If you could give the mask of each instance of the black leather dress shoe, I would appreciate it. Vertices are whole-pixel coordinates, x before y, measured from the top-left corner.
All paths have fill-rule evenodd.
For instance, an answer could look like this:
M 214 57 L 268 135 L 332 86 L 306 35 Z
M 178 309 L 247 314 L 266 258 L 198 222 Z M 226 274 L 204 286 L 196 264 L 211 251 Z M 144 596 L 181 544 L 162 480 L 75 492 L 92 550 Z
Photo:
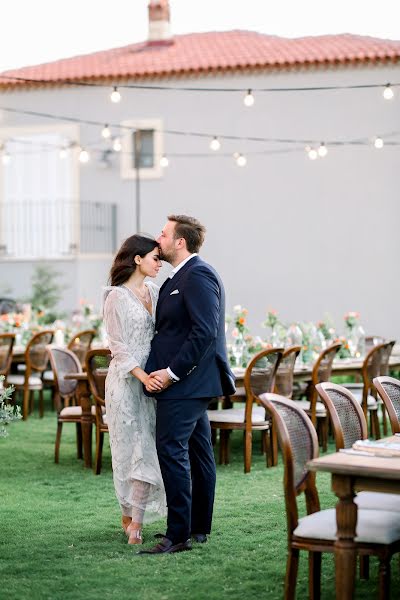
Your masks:
M 191 538 L 193 538 L 191 539 L 197 543 L 201 543 L 199 544 L 206 543 L 207 541 L 207 536 L 208 535 L 199 533 L 197 534 L 192 534 Z
M 175 553 L 180 552 L 187 551 L 192 549 L 191 541 L 189 540 L 182 543 L 173 544 L 172 541 L 165 537 L 155 546 L 147 550 L 141 550 L 136 554 L 156 554 Z

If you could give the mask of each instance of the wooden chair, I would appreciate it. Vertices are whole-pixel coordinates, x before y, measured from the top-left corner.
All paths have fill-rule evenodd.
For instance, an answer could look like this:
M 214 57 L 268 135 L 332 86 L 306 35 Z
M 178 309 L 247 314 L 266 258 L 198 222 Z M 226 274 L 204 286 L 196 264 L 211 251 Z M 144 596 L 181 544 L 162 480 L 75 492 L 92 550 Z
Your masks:
M 77 457 L 82 459 L 82 431 L 81 424 L 82 410 L 81 406 L 76 406 L 75 395 L 78 381 L 65 379 L 65 375 L 72 373 L 82 373 L 82 367 L 80 362 L 73 352 L 69 350 L 55 346 L 49 346 L 48 349 L 52 371 L 54 373 L 55 399 L 57 414 L 57 430 L 55 446 L 55 463 L 59 463 L 59 454 L 62 430 L 63 423 L 76 423 Z M 95 406 L 92 406 L 93 422 L 95 421 Z
M 271 422 L 263 407 L 257 406 L 259 394 L 273 390 L 275 375 L 283 354 L 283 349 L 270 348 L 255 355 L 246 369 L 244 377 L 244 384 L 246 395 L 244 408 L 227 408 L 219 410 L 209 410 L 208 414 L 212 430 L 220 430 L 220 445 L 219 464 L 229 464 L 229 435 L 232 430 L 242 430 L 244 438 L 244 470 L 247 474 L 251 469 L 252 447 L 252 437 L 253 431 L 261 431 L 264 438 L 267 460 L 267 466 L 271 466 L 274 462 L 271 444 Z
M 12 354 L 13 348 L 15 341 L 15 334 L 11 333 L 6 333 L 4 334 L 0 334 L 0 375 L 5 377 L 4 381 L 0 385 L 0 390 L 2 386 L 7 387 L 7 378 L 9 374 L 11 366 L 12 360 Z
M 381 361 L 380 376 L 389 376 L 389 363 L 393 348 L 396 342 L 395 340 L 394 340 L 384 342 L 384 346 L 381 352 Z M 385 404 L 378 398 L 378 403 L 381 407 L 383 432 L 384 436 L 387 436 L 387 418 Z
M 373 383 L 378 393 L 384 404 L 389 417 L 389 419 L 393 435 L 400 432 L 400 381 L 392 377 L 387 376 L 380 376 L 373 379 Z
M 274 392 L 291 400 L 293 393 L 294 371 L 296 361 L 301 351 L 301 346 L 291 346 L 284 351 L 275 376 L 275 385 Z
M 318 456 L 318 438 L 311 421 L 304 411 L 295 402 L 274 394 L 265 394 L 260 397 L 260 402 L 272 416 L 277 429 L 284 461 L 284 489 L 287 518 L 288 552 L 284 596 L 286 600 L 294 600 L 300 550 L 309 551 L 309 598 L 320 598 L 321 560 L 321 552 L 334 552 L 337 530 L 335 509 L 320 510 L 320 506 L 315 474 L 307 470 L 307 462 Z M 393 511 L 359 509 L 357 524 L 357 550 L 360 555 L 376 555 L 379 560 L 379 572 L 380 596 L 382 600 L 389 597 L 390 579 L 390 561 L 393 554 L 400 551 L 400 535 L 397 512 Z M 301 493 L 305 493 L 307 515 L 299 519 L 297 498 Z
M 368 351 L 364 359 L 361 372 L 362 376 L 362 384 L 352 383 L 344 384 L 344 387 L 350 390 L 353 395 L 361 405 L 366 419 L 370 416 L 370 431 L 372 436 L 376 439 L 380 439 L 380 431 L 378 415 L 378 408 L 377 393 L 373 383 L 373 379 L 381 374 L 381 370 L 382 360 L 385 355 L 387 343 L 382 343 L 374 346 Z
M 22 415 L 24 420 L 27 420 L 30 410 L 30 399 L 33 395 L 35 391 L 39 392 L 39 414 L 42 418 L 44 412 L 43 399 L 43 383 L 41 377 L 47 366 L 48 360 L 47 346 L 52 342 L 54 331 L 50 330 L 43 330 L 33 336 L 28 343 L 24 354 L 25 366 L 25 370 L 23 374 L 9 375 L 7 379 L 8 383 L 14 385 L 15 389 L 23 393 L 23 400 Z
M 107 416 L 105 409 L 105 382 L 108 370 L 112 357 L 109 349 L 94 349 L 88 351 L 86 355 L 85 364 L 91 391 L 95 402 L 96 443 L 96 454 L 94 468 L 95 474 L 100 474 L 102 463 L 102 453 L 104 438 L 104 433 L 108 433 Z
M 317 430 L 324 453 L 327 449 L 328 427 L 328 417 L 324 404 L 318 401 L 318 394 L 316 390 L 316 385 L 321 382 L 330 380 L 333 361 L 342 344 L 338 342 L 332 344 L 321 352 L 316 361 L 313 367 L 311 379 L 307 392 L 308 399 L 296 401 L 299 407 L 303 409 L 309 415 L 314 426 Z
M 91 349 L 91 344 L 97 332 L 93 329 L 88 330 L 84 330 L 76 333 L 73 337 L 68 344 L 68 349 L 72 351 L 78 358 L 83 368 L 85 364 L 86 353 Z
M 348 389 L 343 386 L 328 382 L 316 385 L 317 392 L 327 408 L 331 420 L 336 446 L 336 450 L 346 449 L 350 449 L 356 441 L 368 439 L 368 428 L 364 413 L 359 403 Z M 360 492 L 355 500 L 360 508 L 391 510 L 395 510 L 400 511 L 400 495 L 374 492 Z M 399 393 L 400 391 L 400 381 L 399 384 Z

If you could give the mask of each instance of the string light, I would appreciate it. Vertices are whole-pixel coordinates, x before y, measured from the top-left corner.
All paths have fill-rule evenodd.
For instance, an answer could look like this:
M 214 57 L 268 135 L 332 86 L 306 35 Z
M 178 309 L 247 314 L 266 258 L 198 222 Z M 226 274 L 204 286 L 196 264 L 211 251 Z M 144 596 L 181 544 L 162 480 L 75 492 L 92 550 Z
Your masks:
M 318 152 L 314 148 L 307 146 L 306 149 L 306 151 L 310 160 L 316 160 L 318 157 Z
M 160 165 L 163 169 L 164 168 L 168 167 L 169 163 L 169 162 L 168 158 L 164 155 L 160 158 Z
M 7 165 L 9 164 L 11 160 L 11 156 L 10 155 L 7 151 L 3 151 L 2 154 L 1 158 L 2 162 L 3 165 Z
M 376 149 L 382 149 L 384 145 L 384 142 L 382 138 L 378 136 L 379 137 L 376 137 L 374 141 L 374 145 Z
M 210 143 L 210 149 L 214 151 L 218 151 L 220 149 L 221 145 L 220 141 L 219 140 L 215 135 Z
M 247 160 L 245 156 L 239 153 L 236 153 L 235 158 L 237 166 L 242 167 L 243 167 L 247 164 Z
M 66 147 L 62 147 L 59 152 L 59 158 L 61 159 L 65 159 L 67 156 L 67 149 Z
M 88 151 L 84 149 L 80 149 L 79 156 L 79 161 L 82 163 L 88 163 L 90 159 L 90 155 Z
M 244 98 L 244 105 L 247 107 L 251 107 L 254 105 L 255 99 L 252 93 L 252 91 L 250 88 L 247 92 L 246 96 Z
M 113 90 L 110 95 L 110 98 L 113 103 L 119 103 L 121 100 L 121 95 L 116 86 L 114 86 Z
M 394 97 L 394 93 L 392 88 L 390 84 L 388 83 L 385 87 L 383 93 L 383 97 L 387 100 L 389 100 L 393 98 Z
M 319 147 L 318 150 L 318 156 L 322 158 L 326 157 L 328 150 L 324 143 L 322 142 Z
M 119 137 L 116 137 L 113 142 L 113 150 L 116 152 L 120 152 L 122 148 L 122 146 L 121 141 Z
M 102 130 L 101 134 L 104 139 L 109 139 L 111 136 L 111 131 L 108 125 L 106 124 Z

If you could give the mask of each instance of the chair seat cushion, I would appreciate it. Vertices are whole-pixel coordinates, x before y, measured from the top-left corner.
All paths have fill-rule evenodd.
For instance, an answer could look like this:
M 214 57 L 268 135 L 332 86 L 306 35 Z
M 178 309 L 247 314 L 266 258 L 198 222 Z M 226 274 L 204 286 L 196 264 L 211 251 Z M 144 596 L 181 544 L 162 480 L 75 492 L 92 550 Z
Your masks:
M 82 414 L 82 410 L 81 406 L 67 406 L 69 407 L 64 407 L 60 412 L 60 416 L 63 417 L 80 417 Z M 96 414 L 96 409 L 95 405 L 91 405 L 91 413 L 94 417 Z M 105 410 L 105 406 L 103 409 L 103 420 L 104 418 Z
M 46 381 L 50 381 L 54 382 L 54 374 L 52 370 L 45 370 L 43 374 L 43 380 Z
M 26 364 L 24 363 L 18 363 L 17 366 L 17 371 L 21 372 L 25 372 L 26 370 Z
M 365 543 L 390 544 L 400 539 L 400 520 L 397 511 L 359 509 L 357 517 L 356 542 Z M 297 537 L 336 541 L 336 533 L 337 529 L 336 520 L 336 509 L 327 509 L 301 518 L 297 527 L 294 532 Z
M 231 409 L 213 410 L 208 410 L 207 412 L 210 422 L 231 423 L 244 423 L 245 417 L 245 408 L 229 408 Z M 258 406 L 254 406 L 252 412 L 252 425 L 269 425 L 265 418 L 265 408 Z
M 7 381 L 9 385 L 23 386 L 25 381 L 25 375 L 16 375 L 12 374 L 7 377 Z M 42 389 L 42 381 L 38 376 L 31 375 L 29 378 L 29 387 L 32 389 L 38 389 L 38 390 Z
M 318 416 L 326 416 L 326 409 L 323 403 L 317 400 L 316 405 L 316 412 Z M 310 402 L 307 400 L 296 400 L 295 402 L 298 407 L 303 409 L 306 412 L 310 410 Z
M 364 491 L 358 493 L 355 499 L 355 502 L 360 509 L 380 510 L 389 511 L 400 511 L 400 495 L 394 494 L 375 492 L 370 492 Z

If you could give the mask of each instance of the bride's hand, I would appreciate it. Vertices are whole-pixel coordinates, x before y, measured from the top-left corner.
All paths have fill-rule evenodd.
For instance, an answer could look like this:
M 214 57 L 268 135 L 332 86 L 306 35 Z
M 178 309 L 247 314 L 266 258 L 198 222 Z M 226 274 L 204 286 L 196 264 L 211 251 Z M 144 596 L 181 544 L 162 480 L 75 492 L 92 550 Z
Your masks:
M 156 376 L 152 376 L 148 375 L 144 383 L 145 386 L 147 391 L 150 392 L 156 393 L 162 390 L 163 388 L 163 383 L 160 377 Z

